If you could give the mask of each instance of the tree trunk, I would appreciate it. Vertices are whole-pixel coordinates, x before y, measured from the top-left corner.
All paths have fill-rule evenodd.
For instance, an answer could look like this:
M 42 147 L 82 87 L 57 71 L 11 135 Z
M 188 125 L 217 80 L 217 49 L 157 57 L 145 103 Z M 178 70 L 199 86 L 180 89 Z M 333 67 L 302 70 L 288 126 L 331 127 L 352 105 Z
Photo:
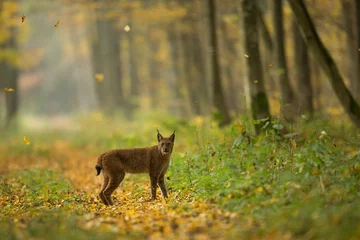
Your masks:
M 329 79 L 332 87 L 336 94 L 340 102 L 353 123 L 358 127 L 360 127 L 360 106 L 356 102 L 354 98 L 349 91 L 344 83 L 343 79 L 334 61 L 320 39 L 303 1 L 295 0 L 288 0 L 290 6 L 294 13 L 297 22 L 301 31 L 303 37 L 307 43 L 308 47 L 312 52 L 314 56 L 322 67 L 325 73 Z
M 182 51 L 181 46 L 178 40 L 178 36 L 180 35 L 178 31 L 177 23 L 169 25 L 168 34 L 168 40 L 170 48 L 171 63 L 174 74 L 174 81 L 171 88 L 172 92 L 173 100 L 174 104 L 171 107 L 171 111 L 179 116 L 184 116 L 186 112 L 183 105 L 185 101 L 184 97 L 181 91 L 181 77 L 183 73 L 183 68 L 180 61 L 181 56 L 180 51 Z
M 267 97 L 264 86 L 260 52 L 259 49 L 257 14 L 257 9 L 255 1 L 251 0 L 242 0 L 241 5 L 243 21 L 243 25 L 244 45 L 245 51 L 248 56 L 247 61 L 248 82 L 250 93 L 250 103 L 253 120 L 266 118 L 270 116 L 269 110 L 269 106 Z M 256 132 L 259 133 L 261 128 L 261 125 L 255 125 Z
M 356 21 L 355 21 L 357 41 L 357 65 L 357 78 L 354 79 L 352 88 L 356 94 L 355 96 L 357 100 L 357 103 L 360 103 L 360 1 L 358 0 L 354 0 L 355 2 L 355 17 Z
M 0 63 L 1 78 L 3 82 L 1 85 L 5 88 L 13 89 L 13 91 L 5 91 L 5 108 L 6 112 L 5 119 L 5 128 L 6 128 L 13 123 L 18 111 L 19 98 L 18 79 L 18 74 L 19 72 L 17 68 L 7 61 L 5 60 Z M 9 40 L 4 43 L 0 45 L 0 50 L 4 48 L 13 49 L 17 48 L 16 42 L 16 38 L 15 27 L 11 27 L 10 32 L 11 35 Z M 0 16 L 1 18 L 2 12 L 2 2 L 0 2 Z M 3 21 L 0 17 L 0 23 L 1 25 Z M 0 90 L 3 91 L 3 87 Z
M 190 102 L 190 106 L 192 111 L 195 115 L 201 115 L 201 110 L 199 94 L 200 88 L 199 90 L 197 84 L 199 81 L 194 76 L 194 68 L 193 47 L 192 34 L 187 32 L 183 32 L 185 33 L 182 33 L 182 43 L 184 54 L 184 65 L 185 77 L 185 81 Z
M 124 104 L 124 100 L 121 81 L 120 60 L 120 44 L 119 46 L 120 37 L 119 30 L 115 28 L 113 20 L 103 17 L 108 9 L 105 9 L 106 5 L 102 5 L 97 15 L 96 22 L 96 35 L 97 39 L 93 42 L 92 48 L 93 52 L 93 62 L 94 74 L 98 74 L 100 73 L 104 75 L 103 81 L 97 84 L 100 104 L 103 108 L 109 112 L 112 112 Z
M 308 53 L 306 44 L 304 40 L 301 35 L 300 31 L 295 20 L 294 19 L 292 29 L 293 27 L 294 47 L 295 45 L 294 54 L 294 58 L 296 77 L 297 88 L 299 103 L 299 111 L 302 115 L 304 113 L 312 115 L 314 110 L 313 103 L 313 95 L 311 83 L 310 70 Z
M 200 110 L 200 115 L 205 115 L 206 104 L 207 106 L 208 100 L 209 102 L 207 88 L 201 86 L 206 86 L 206 80 L 205 69 L 204 56 L 202 50 L 201 42 L 200 41 L 199 30 L 194 33 L 193 32 L 190 36 L 192 42 L 191 45 L 192 52 L 191 50 L 192 57 L 193 69 L 192 74 L 193 72 L 193 77 L 197 93 L 198 102 Z
M 229 32 L 227 28 L 227 25 L 225 21 L 221 21 L 220 26 L 220 32 L 222 36 L 221 40 L 222 46 L 225 51 L 225 53 L 227 57 L 226 62 L 224 65 L 225 72 L 227 81 L 227 92 L 226 101 L 228 107 L 231 112 L 232 110 L 235 114 L 239 113 L 238 98 L 241 94 L 242 93 L 239 94 L 240 90 L 236 88 L 235 77 L 233 73 L 233 65 L 232 63 L 236 61 L 238 57 L 237 54 L 237 50 L 235 46 L 235 40 L 231 39 Z
M 139 95 L 139 78 L 137 70 L 136 59 L 137 54 L 136 49 L 136 42 L 134 29 L 132 25 L 132 13 L 130 13 L 130 18 L 129 25 L 131 29 L 130 32 L 126 33 L 128 36 L 128 41 L 129 45 L 128 47 L 129 51 L 130 71 L 130 79 L 131 83 L 130 86 L 130 90 L 131 98 L 132 98 L 131 102 L 136 101 Z
M 280 85 L 280 90 L 282 98 L 283 107 L 290 103 L 292 105 L 288 107 L 290 108 L 285 109 L 285 116 L 292 113 L 286 112 L 295 106 L 293 106 L 294 100 L 294 94 L 289 81 L 288 72 L 285 55 L 285 49 L 284 45 L 285 43 L 284 39 L 283 20 L 282 4 L 282 0 L 273 0 L 273 16 L 275 32 L 274 37 L 275 41 L 274 42 L 274 50 L 276 75 L 278 82 Z
M 270 64 L 273 65 L 273 59 L 274 51 L 273 42 L 269 31 L 264 19 L 263 14 L 259 8 L 258 9 L 258 19 L 257 19 L 261 37 L 266 50 L 264 54 L 264 58 L 265 60 L 263 64 L 264 67 L 263 67 L 265 75 L 265 79 L 263 80 L 267 81 L 267 85 L 269 86 L 270 93 L 274 93 L 272 92 L 275 91 L 278 86 L 274 80 L 273 67 L 269 67 Z M 260 4 L 259 1 L 258 4 Z
M 346 70 L 346 75 L 349 80 L 352 93 L 355 97 L 359 96 L 360 90 L 357 90 L 358 74 L 358 68 L 357 70 L 358 62 L 358 51 L 354 51 L 357 49 L 356 36 L 354 29 L 354 18 L 355 12 L 350 0 L 341 0 L 342 8 L 344 28 L 346 33 L 346 42 L 347 42 L 346 46 L 347 54 L 345 54 Z
M 6 84 L 6 88 L 11 88 L 15 90 L 12 92 L 6 92 L 5 94 L 6 108 L 6 112 L 5 127 L 9 126 L 12 123 L 16 116 L 18 111 L 19 96 L 18 81 L 18 69 L 10 64 L 5 62 L 4 67 L 5 65 L 4 70 L 2 73 L 2 78 L 5 79 Z M 14 47 L 16 46 L 11 46 Z
M 230 123 L 231 121 L 230 115 L 227 107 L 225 103 L 225 99 L 221 79 L 221 71 L 219 62 L 218 51 L 219 50 L 217 41 L 216 26 L 216 9 L 215 0 L 208 0 L 209 18 L 209 35 L 211 54 L 212 52 L 211 59 L 212 74 L 213 79 L 212 88 L 213 92 L 214 104 L 215 109 L 221 114 L 220 126 L 222 126 Z

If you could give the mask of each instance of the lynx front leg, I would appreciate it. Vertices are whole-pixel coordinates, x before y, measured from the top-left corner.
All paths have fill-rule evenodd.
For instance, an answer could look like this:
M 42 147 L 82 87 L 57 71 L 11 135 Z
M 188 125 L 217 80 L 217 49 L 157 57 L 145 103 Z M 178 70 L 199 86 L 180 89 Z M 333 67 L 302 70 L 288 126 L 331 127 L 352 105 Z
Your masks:
M 151 201 L 155 200 L 156 199 L 156 195 L 157 185 L 159 177 L 158 175 L 152 175 L 150 176 L 151 184 Z
M 159 178 L 158 184 L 161 190 L 162 194 L 164 198 L 168 198 L 167 192 L 165 184 L 164 179 L 165 172 L 161 174 Z

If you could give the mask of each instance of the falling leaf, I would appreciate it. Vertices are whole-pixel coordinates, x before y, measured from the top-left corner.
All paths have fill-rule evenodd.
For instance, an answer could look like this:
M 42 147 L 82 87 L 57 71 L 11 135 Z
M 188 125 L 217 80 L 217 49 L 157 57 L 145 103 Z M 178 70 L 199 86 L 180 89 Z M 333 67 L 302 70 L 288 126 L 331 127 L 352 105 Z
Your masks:
M 271 63 L 267 66 L 272 67 L 273 65 Z
M 58 20 L 56 24 L 55 23 L 54 27 L 58 27 L 58 26 L 60 22 L 60 20 Z
M 22 14 L 22 22 L 24 22 L 26 17 L 24 16 L 26 15 Z
M 243 55 L 247 58 L 249 58 L 249 55 L 245 54 Z
M 258 82 L 258 80 L 254 80 L 254 83 L 257 84 Z
M 28 146 L 30 144 L 30 140 L 25 136 L 24 137 L 24 141 Z
M 94 75 L 96 76 L 95 77 L 96 81 L 100 83 L 101 82 L 104 80 L 104 75 L 102 73 L 98 73 Z
M 3 89 L 7 92 L 14 92 L 14 89 L 12 88 L 5 88 Z
M 124 28 L 125 33 L 126 32 L 129 32 L 131 29 L 129 25 L 126 25 Z
M 213 171 L 214 169 L 214 167 L 211 163 L 210 167 L 210 171 Z

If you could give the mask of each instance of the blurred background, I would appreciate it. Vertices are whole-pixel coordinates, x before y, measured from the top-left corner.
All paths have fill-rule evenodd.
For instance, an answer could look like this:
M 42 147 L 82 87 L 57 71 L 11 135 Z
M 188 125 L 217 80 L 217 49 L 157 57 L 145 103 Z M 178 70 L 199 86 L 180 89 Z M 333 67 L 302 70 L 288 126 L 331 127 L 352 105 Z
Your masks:
M 0 9 L 0 113 L 1 125 L 7 127 L 18 119 L 23 123 L 35 128 L 43 119 L 52 120 L 53 124 L 66 125 L 68 117 L 98 112 L 111 115 L 116 113 L 130 120 L 139 112 L 160 111 L 181 118 L 188 119 L 198 116 L 212 116 L 224 125 L 242 115 L 248 114 L 250 109 L 249 97 L 255 87 L 265 90 L 271 115 L 293 119 L 298 117 L 309 118 L 315 115 L 326 120 L 337 119 L 345 114 L 327 78 L 319 65 L 305 45 L 290 7 L 287 1 L 258 0 L 256 10 L 255 25 L 244 22 L 247 9 L 241 1 L 231 0 L 78 0 L 1 0 Z M 360 15 L 356 10 L 356 0 L 305 0 L 305 4 L 322 41 L 335 61 L 347 85 L 355 98 L 360 97 L 358 70 L 358 19 Z M 260 51 L 255 71 L 262 71 L 262 79 L 248 79 L 249 66 L 246 62 L 251 57 L 244 41 L 246 28 L 258 33 L 256 40 Z

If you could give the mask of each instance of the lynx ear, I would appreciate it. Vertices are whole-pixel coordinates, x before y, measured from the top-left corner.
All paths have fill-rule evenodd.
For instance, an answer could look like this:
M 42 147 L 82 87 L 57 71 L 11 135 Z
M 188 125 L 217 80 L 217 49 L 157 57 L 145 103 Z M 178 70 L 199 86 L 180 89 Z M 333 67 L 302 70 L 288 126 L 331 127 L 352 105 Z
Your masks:
M 172 135 L 169 137 L 172 142 L 174 142 L 175 138 L 175 130 Z
M 163 138 L 164 137 L 160 134 L 159 130 L 157 130 L 158 134 L 157 135 L 158 142 L 160 142 Z

